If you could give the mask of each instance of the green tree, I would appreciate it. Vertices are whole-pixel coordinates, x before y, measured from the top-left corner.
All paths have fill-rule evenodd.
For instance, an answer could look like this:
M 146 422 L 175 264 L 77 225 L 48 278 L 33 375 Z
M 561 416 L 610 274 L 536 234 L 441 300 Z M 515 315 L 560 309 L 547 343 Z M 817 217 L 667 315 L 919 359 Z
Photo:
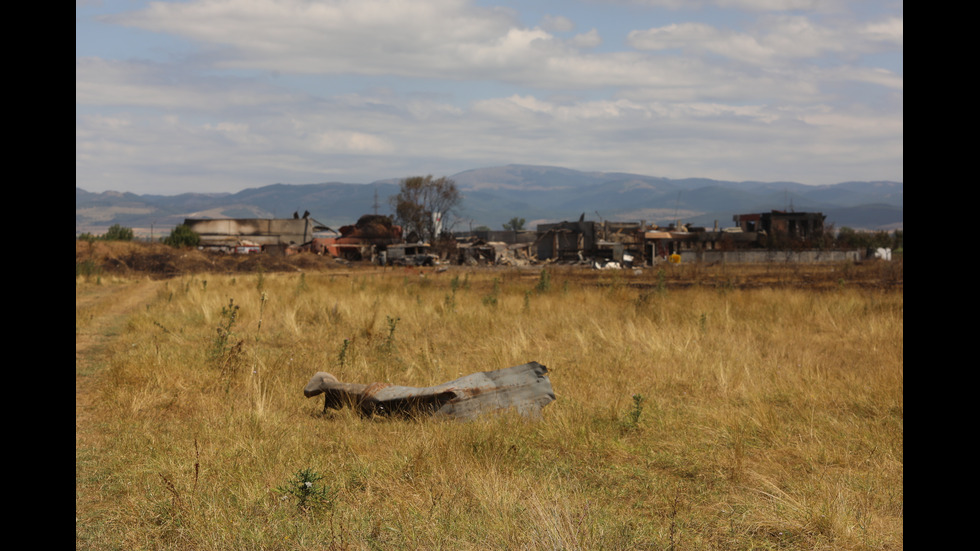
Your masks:
M 417 176 L 401 180 L 399 194 L 389 199 L 395 212 L 395 219 L 403 226 L 406 236 L 415 235 L 419 239 L 431 242 L 435 241 L 441 231 L 446 231 L 453 225 L 449 222 L 463 198 L 453 180 L 443 177 L 435 179 L 430 175 L 425 177 Z
M 134 235 L 133 230 L 130 228 L 124 227 L 119 224 L 115 224 L 109 228 L 102 238 L 108 241 L 129 241 L 133 239 Z
M 849 248 L 872 248 L 887 247 L 895 249 L 900 248 L 903 237 L 898 230 L 893 234 L 886 231 L 860 231 L 847 227 L 842 227 L 837 235 L 837 241 L 839 246 Z
M 201 236 L 189 228 L 185 223 L 177 226 L 173 229 L 168 237 L 164 238 L 163 243 L 176 248 L 185 247 L 195 247 L 199 245 Z
M 508 222 L 502 225 L 504 230 L 512 230 L 516 231 L 525 229 L 524 227 L 525 223 L 525 219 L 523 218 L 514 217 Z

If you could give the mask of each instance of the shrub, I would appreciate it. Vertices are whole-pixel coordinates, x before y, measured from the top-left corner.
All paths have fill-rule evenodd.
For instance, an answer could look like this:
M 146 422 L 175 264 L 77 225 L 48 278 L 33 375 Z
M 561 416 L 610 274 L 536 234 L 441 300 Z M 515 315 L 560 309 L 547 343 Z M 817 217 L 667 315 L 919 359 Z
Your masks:
M 177 226 L 171 231 L 170 235 L 163 240 L 164 244 L 177 248 L 184 247 L 197 247 L 200 243 L 200 235 L 193 231 L 186 225 L 182 224 Z
M 134 235 L 133 230 L 130 228 L 124 227 L 119 224 L 115 224 L 109 228 L 102 238 L 107 241 L 129 241 L 133 239 Z

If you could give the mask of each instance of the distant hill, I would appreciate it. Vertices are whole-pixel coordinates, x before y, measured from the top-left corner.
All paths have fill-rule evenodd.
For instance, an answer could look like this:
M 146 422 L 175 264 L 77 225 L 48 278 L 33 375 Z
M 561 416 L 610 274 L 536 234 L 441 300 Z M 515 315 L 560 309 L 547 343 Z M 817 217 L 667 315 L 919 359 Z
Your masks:
M 697 178 L 673 179 L 614 172 L 584 172 L 558 167 L 527 165 L 511 165 L 470 170 L 449 176 L 456 181 L 464 198 L 456 230 L 486 225 L 496 230 L 513 217 L 525 218 L 530 228 L 540 223 L 576 219 L 584 213 L 589 220 L 643 221 L 664 225 L 677 220 L 703 226 L 731 227 L 733 214 L 778 210 L 819 211 L 827 215 L 827 223 L 861 229 L 897 229 L 903 226 L 903 184 L 899 182 L 848 182 L 824 186 L 810 186 L 792 182 L 732 182 Z M 315 219 L 333 228 L 352 223 L 365 213 L 390 214 L 389 198 L 398 192 L 398 178 L 366 184 L 330 183 L 296 185 L 276 184 L 229 193 L 190 193 L 171 196 L 113 192 L 91 193 L 76 187 L 76 232 L 100 233 L 115 223 L 145 231 L 151 228 L 159 236 L 187 218 L 222 217 L 285 218 L 306 211 Z
M 100 229 L 117 223 L 129 227 L 165 232 L 189 218 L 286 218 L 309 211 L 313 218 L 333 228 L 352 223 L 361 215 L 374 212 L 375 194 L 377 194 L 378 213 L 388 214 L 388 197 L 398 193 L 398 184 L 363 184 L 323 183 L 319 184 L 297 185 L 277 184 L 244 190 L 231 194 L 184 194 L 169 196 L 108 192 L 95 194 L 76 187 L 76 232 L 101 233 Z

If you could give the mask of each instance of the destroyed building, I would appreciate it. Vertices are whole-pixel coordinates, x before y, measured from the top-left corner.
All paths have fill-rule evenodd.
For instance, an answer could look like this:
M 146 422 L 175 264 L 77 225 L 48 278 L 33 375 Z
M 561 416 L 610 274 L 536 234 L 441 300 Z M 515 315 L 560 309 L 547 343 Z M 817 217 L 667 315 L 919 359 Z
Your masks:
M 390 217 L 381 215 L 362 215 L 355 224 L 343 226 L 339 229 L 339 236 L 329 237 L 320 237 L 313 239 L 310 247 L 312 252 L 319 254 L 327 253 L 335 257 L 353 261 L 360 260 L 371 260 L 391 246 L 403 242 L 401 226 L 395 225 Z
M 717 224 L 713 231 L 697 228 L 686 227 L 686 232 L 647 232 L 647 243 L 659 258 L 677 254 L 682 262 L 701 262 L 705 263 L 726 262 L 799 262 L 856 261 L 864 256 L 861 251 L 833 249 L 819 245 L 824 235 L 825 214 L 817 212 L 787 212 L 774 210 L 770 212 L 734 215 L 735 226 L 718 231 Z
M 702 258 L 705 251 L 727 251 L 751 248 L 757 246 L 758 236 L 757 232 L 744 232 L 737 228 L 728 228 L 720 231 L 716 228 L 709 230 L 703 227 L 695 227 L 688 225 L 679 225 L 661 229 L 652 229 L 644 233 L 644 243 L 645 257 L 651 263 L 658 260 L 666 260 L 675 255 L 690 257 L 695 254 L 698 258 Z
M 405 242 L 402 229 L 389 216 L 363 215 L 357 222 L 334 231 L 309 217 L 296 215 L 291 219 L 187 219 L 184 224 L 200 235 L 202 248 L 235 252 L 284 252 L 307 251 L 352 261 L 369 261 L 393 265 L 426 266 L 444 262 L 462 265 L 503 265 L 520 266 L 540 262 L 581 263 L 603 268 L 651 265 L 664 261 L 703 262 L 770 262 L 775 260 L 803 262 L 850 259 L 854 252 L 831 251 L 825 247 L 814 246 L 824 235 L 824 214 L 817 213 L 774 211 L 733 215 L 736 226 L 719 230 L 717 220 L 712 228 L 694 227 L 689 224 L 672 224 L 665 228 L 643 222 L 588 221 L 583 214 L 578 220 L 537 225 L 536 230 L 481 231 L 458 233 L 452 247 L 435 254 L 431 243 Z
M 826 216 L 818 212 L 790 212 L 773 210 L 765 213 L 737 214 L 733 216 L 733 221 L 743 232 L 761 232 L 771 236 L 780 235 L 796 240 L 806 241 L 816 239 L 823 235 Z
M 315 232 L 329 230 L 329 228 L 307 216 L 301 218 L 297 216 L 291 219 L 185 219 L 184 225 L 201 237 L 200 246 L 204 248 L 229 252 L 285 251 L 287 247 L 304 245 L 312 240 Z
M 456 234 L 457 244 L 457 254 L 456 263 L 463 265 L 526 265 L 532 262 L 535 254 L 536 232 L 529 230 L 477 230 L 469 232 L 460 232 Z
M 661 261 L 706 262 L 761 262 L 782 261 L 807 262 L 856 259 L 854 251 L 834 251 L 812 246 L 823 237 L 825 215 L 818 212 L 808 213 L 774 211 L 762 213 L 734 215 L 737 226 L 719 230 L 717 220 L 713 228 L 695 227 L 688 224 L 679 224 L 661 228 L 640 222 L 585 221 L 583 216 L 578 221 L 538 225 L 535 255 L 538 260 L 561 262 L 591 262 L 595 267 L 651 265 Z
M 583 261 L 591 259 L 616 262 L 644 262 L 644 222 L 603 222 L 585 221 L 583 216 L 576 222 L 562 222 L 555 224 L 542 224 L 537 226 L 536 251 L 538 260 L 571 261 Z

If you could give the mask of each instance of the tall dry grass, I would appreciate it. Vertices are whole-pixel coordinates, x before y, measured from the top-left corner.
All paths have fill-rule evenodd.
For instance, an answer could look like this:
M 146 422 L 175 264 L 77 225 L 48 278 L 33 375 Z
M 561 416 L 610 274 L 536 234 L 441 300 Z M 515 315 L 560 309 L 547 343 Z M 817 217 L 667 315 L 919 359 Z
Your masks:
M 842 286 L 826 291 L 658 286 L 655 273 L 582 276 L 566 273 L 450 271 L 440 274 L 405 271 L 305 274 L 207 275 L 170 280 L 153 302 L 131 318 L 102 370 L 96 429 L 84 435 L 76 449 L 76 543 L 78 548 L 175 549 L 768 549 L 893 549 L 903 547 L 903 291 L 866 291 Z M 303 398 L 302 388 L 314 371 L 330 371 L 342 381 L 428 386 L 471 373 L 533 361 L 547 364 L 557 399 L 535 423 L 505 414 L 468 423 L 360 418 L 348 411 L 321 413 L 322 400 Z M 294 497 L 278 490 L 302 468 L 317 472 L 329 497 L 316 507 L 299 507 Z

